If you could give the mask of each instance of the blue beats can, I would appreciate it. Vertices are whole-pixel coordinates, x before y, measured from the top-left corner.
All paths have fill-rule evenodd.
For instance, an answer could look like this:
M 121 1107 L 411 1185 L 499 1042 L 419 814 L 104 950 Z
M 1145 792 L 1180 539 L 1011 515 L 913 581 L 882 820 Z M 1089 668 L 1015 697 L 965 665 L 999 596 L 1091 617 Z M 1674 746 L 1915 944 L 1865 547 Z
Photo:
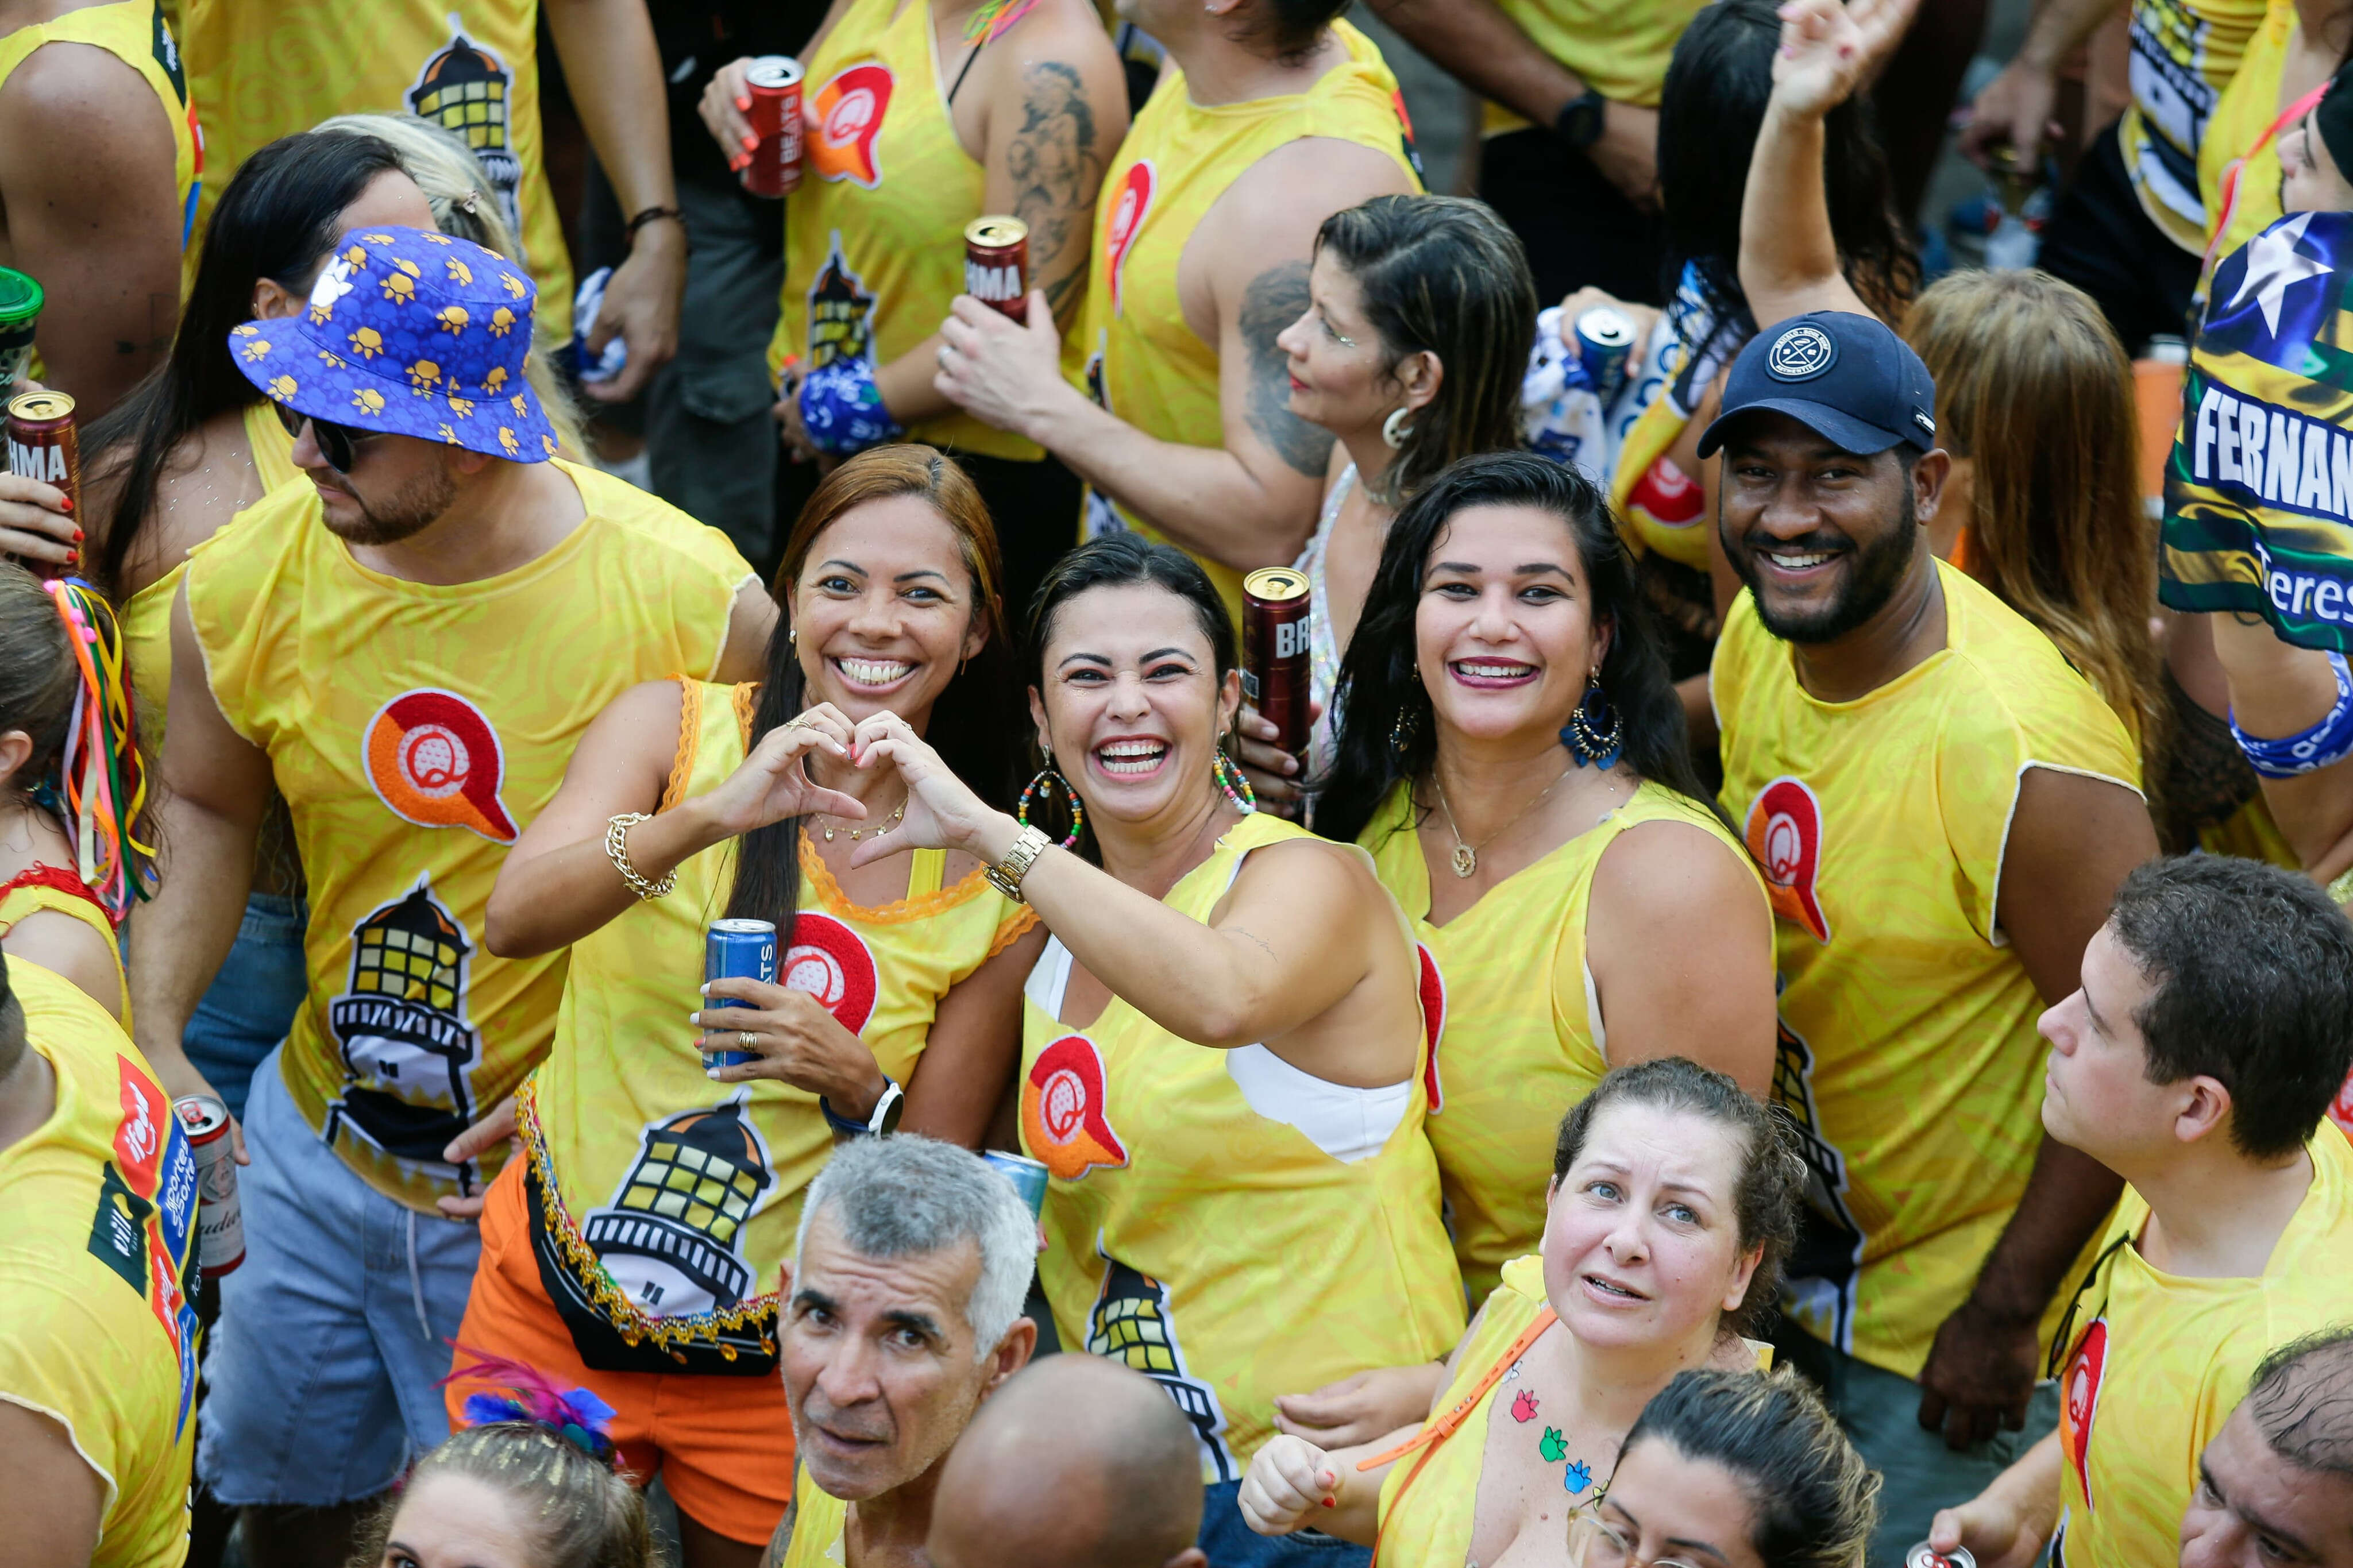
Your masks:
M 1034 1159 L 997 1150 L 982 1150 L 979 1156 L 1009 1180 L 1035 1219 L 1039 1216 L 1048 1188 L 1049 1173 L 1047 1167 Z
M 1609 306 L 1596 306 L 1581 313 L 1573 324 L 1579 361 L 1590 377 L 1605 412 L 1613 405 L 1626 380 L 1628 361 L 1634 346 L 1634 330 L 1630 318 Z
M 723 978 L 750 978 L 775 984 L 778 973 L 777 932 L 774 922 L 753 919 L 725 918 L 712 921 L 706 934 L 705 984 Z M 754 1059 L 754 1054 L 741 1049 L 706 1049 L 704 1053 L 707 1077 L 722 1068 L 744 1065 Z M 702 1010 L 728 1007 L 748 1007 L 750 1004 L 732 999 L 705 997 Z

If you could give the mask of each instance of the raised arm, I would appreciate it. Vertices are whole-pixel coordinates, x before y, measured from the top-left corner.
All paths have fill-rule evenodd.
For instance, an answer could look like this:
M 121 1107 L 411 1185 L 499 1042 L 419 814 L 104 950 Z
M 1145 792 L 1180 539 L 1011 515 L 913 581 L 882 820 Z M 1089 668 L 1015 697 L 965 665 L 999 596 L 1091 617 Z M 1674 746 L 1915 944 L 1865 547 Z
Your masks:
M 154 807 L 160 889 L 131 920 L 133 1037 L 174 1098 L 213 1090 L 183 1051 L 182 1036 L 194 1008 L 218 972 L 240 927 L 251 881 L 259 827 L 274 779 L 269 756 L 229 726 L 208 684 L 206 658 L 195 636 L 185 580 L 174 598 L 172 614 L 171 718 L 159 766 Z
M 1900 41 L 1918 0 L 1855 0 L 1851 7 L 1833 0 L 1794 0 L 1782 8 L 1781 41 L 1773 61 L 1774 88 L 1752 156 L 1744 194 L 1738 268 L 1742 289 L 1760 331 L 1793 315 L 1821 310 L 1873 313 L 1843 276 L 1829 216 L 1824 175 L 1824 119 L 1873 74 L 1879 63 Z
M 1353 142 L 1311 137 L 1292 142 L 1260 160 L 1220 197 L 1187 242 L 1180 268 L 1189 326 L 1219 349 L 1222 446 L 1201 448 L 1157 440 L 1101 407 L 1060 376 L 1060 341 L 1034 299 L 1029 326 L 1018 327 L 975 300 L 959 300 L 943 331 L 952 349 L 935 378 L 942 393 L 986 421 L 1037 440 L 1095 486 L 1192 551 L 1239 570 L 1293 562 L 1313 530 L 1332 437 L 1288 411 L 1288 364 L 1274 338 L 1307 307 L 1307 271 L 1316 231 L 1328 215 L 1382 195 L 1410 193 L 1411 180 L 1388 153 Z
M 83 423 L 105 412 L 166 353 L 177 321 L 183 213 L 176 184 L 174 140 L 167 110 L 139 73 L 100 47 L 79 43 L 50 43 L 37 49 L 0 84 L 0 205 L 5 206 L 8 265 L 37 279 L 47 296 L 37 335 L 49 384 L 75 396 Z
M 2088 1156 L 2043 1135 L 2021 1204 L 1983 1264 L 1970 1295 L 1938 1331 L 1922 1376 L 1921 1425 L 1943 1428 L 1948 1447 L 1957 1449 L 2022 1424 L 2028 1398 L 2040 1370 L 2039 1322 L 2070 1267 L 2122 1191 L 2121 1179 Z M 2143 799 L 2116 782 L 2036 766 L 2022 775 L 2000 873 L 1997 921 L 2043 1000 L 2052 1005 L 2076 990 L 2084 949 L 2105 919 L 2116 890 L 2131 868 L 2158 853 L 2154 831 Z

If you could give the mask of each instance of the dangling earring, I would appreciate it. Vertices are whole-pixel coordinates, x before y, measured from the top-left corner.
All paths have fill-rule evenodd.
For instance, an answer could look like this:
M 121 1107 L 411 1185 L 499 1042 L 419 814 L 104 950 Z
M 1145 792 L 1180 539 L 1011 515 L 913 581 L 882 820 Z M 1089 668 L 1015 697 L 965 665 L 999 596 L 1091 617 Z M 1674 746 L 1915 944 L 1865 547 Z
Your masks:
M 1622 752 L 1624 721 L 1601 687 L 1597 669 L 1590 678 L 1588 688 L 1559 735 L 1571 751 L 1576 765 L 1581 767 L 1589 763 L 1605 772 L 1616 764 Z
M 1410 750 L 1419 731 L 1419 710 L 1408 707 L 1400 707 L 1392 725 L 1390 742 L 1394 753 L 1402 759 Z
M 788 646 L 797 646 L 797 627 L 788 627 L 787 638 Z
M 1245 816 L 1254 814 L 1258 808 L 1254 791 L 1247 777 L 1220 746 L 1217 751 L 1213 769 L 1213 776 L 1228 801 Z
M 1412 425 L 1401 422 L 1409 420 L 1410 410 L 1402 406 L 1391 412 L 1382 426 L 1382 437 L 1387 446 L 1393 449 L 1399 449 L 1413 432 Z
M 1080 842 L 1084 825 L 1083 805 L 1075 791 L 1055 766 L 1051 752 L 1045 753 L 1045 765 L 1025 787 L 1018 799 L 1015 815 L 1018 823 L 1026 828 L 1030 826 L 1027 814 L 1033 796 L 1039 796 L 1041 806 L 1051 793 L 1058 791 L 1067 799 L 1071 816 L 1071 827 L 1059 846 L 1066 851 L 1075 849 Z

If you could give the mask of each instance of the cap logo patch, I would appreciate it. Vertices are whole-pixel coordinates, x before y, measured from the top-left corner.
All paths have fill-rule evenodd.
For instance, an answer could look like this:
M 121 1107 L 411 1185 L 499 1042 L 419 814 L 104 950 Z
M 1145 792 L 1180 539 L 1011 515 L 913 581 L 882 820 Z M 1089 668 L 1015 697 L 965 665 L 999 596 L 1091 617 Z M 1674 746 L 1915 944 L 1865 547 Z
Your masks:
M 1915 409 L 1912 414 L 1912 420 L 1922 428 L 1925 433 L 1932 437 L 1936 434 L 1936 424 L 1933 418 L 1924 411 Z
M 1801 324 L 1784 332 L 1774 343 L 1767 356 L 1767 370 L 1778 380 L 1795 382 L 1811 379 L 1830 370 L 1838 357 L 1835 343 L 1826 332 L 1811 324 Z

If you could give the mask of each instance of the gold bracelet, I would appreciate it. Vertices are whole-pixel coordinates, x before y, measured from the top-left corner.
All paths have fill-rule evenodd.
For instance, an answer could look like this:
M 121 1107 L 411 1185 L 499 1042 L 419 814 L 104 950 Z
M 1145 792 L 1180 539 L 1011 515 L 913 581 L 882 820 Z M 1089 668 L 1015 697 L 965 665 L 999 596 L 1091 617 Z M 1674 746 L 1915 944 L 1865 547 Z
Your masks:
M 652 819 L 649 813 L 624 813 L 609 817 L 605 838 L 605 850 L 625 882 L 640 900 L 664 897 L 674 891 L 678 873 L 676 868 L 658 881 L 649 881 L 633 868 L 627 853 L 625 834 L 631 826 Z
M 1002 861 L 985 868 L 984 876 L 1002 895 L 1018 903 L 1027 902 L 1019 888 L 1027 872 L 1050 842 L 1047 835 L 1035 826 L 1024 826 Z

